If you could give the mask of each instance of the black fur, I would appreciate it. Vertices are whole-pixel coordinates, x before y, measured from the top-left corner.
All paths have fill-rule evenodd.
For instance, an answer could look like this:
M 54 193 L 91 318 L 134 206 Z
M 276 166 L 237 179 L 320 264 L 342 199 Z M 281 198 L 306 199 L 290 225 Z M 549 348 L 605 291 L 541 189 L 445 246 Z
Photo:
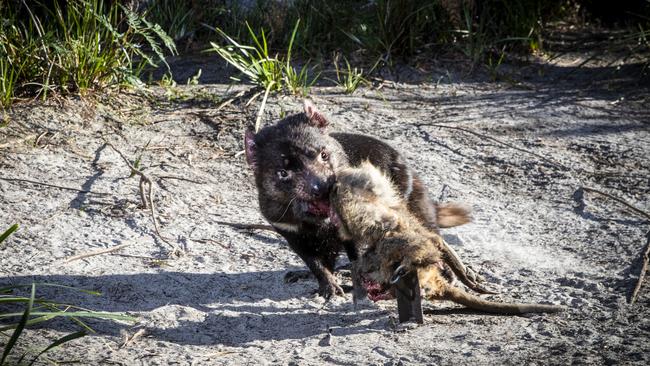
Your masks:
M 325 133 L 326 120 L 320 113 L 309 110 L 314 115 L 303 113 L 289 116 L 272 126 L 266 127 L 255 135 L 247 134 L 246 143 L 247 160 L 254 170 L 261 213 L 287 241 L 292 250 L 298 254 L 318 280 L 320 294 L 327 298 L 343 292 L 333 276 L 336 257 L 344 249 L 351 261 L 358 258 L 354 243 L 339 240 L 336 230 L 326 215 L 312 213 L 310 203 L 328 201 L 329 189 L 333 186 L 336 171 L 349 165 L 355 165 L 367 160 L 388 174 L 408 202 L 412 212 L 428 226 L 435 229 L 435 207 L 429 199 L 422 183 L 405 163 L 401 155 L 386 143 L 365 135 L 338 133 Z M 319 154 L 324 151 L 328 154 L 327 162 L 320 159 Z M 315 191 L 309 187 L 316 185 L 321 189 Z M 281 171 L 286 171 L 288 178 L 282 177 Z

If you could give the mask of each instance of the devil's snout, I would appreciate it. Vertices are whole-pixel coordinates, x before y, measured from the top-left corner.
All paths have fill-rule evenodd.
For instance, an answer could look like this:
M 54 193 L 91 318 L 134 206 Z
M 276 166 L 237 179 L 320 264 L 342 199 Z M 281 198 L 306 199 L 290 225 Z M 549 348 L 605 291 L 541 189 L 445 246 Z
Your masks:
M 312 196 L 319 198 L 323 197 L 328 194 L 329 194 L 329 188 L 326 182 L 317 178 L 316 178 L 309 180 L 309 190 Z

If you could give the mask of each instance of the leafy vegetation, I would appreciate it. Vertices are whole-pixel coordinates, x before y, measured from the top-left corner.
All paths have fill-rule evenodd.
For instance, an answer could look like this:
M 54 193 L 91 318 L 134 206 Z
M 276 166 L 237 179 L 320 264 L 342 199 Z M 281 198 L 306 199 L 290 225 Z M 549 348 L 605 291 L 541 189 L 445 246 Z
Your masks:
M 247 29 L 254 45 L 242 45 L 228 35 L 221 28 L 216 31 L 230 44 L 223 46 L 211 41 L 211 51 L 215 52 L 231 65 L 237 69 L 253 83 L 265 89 L 267 96 L 269 91 L 279 91 L 285 89 L 295 95 L 306 95 L 311 87 L 317 80 L 319 75 L 310 78 L 308 64 L 302 66 L 299 70 L 292 66 L 291 57 L 295 38 L 298 32 L 300 21 L 299 19 L 294 26 L 285 56 L 276 55 L 271 56 L 265 31 L 261 30 L 257 35 L 247 23 Z
M 258 35 L 246 24 L 254 45 L 241 45 L 219 28 L 217 32 L 227 40 L 230 44 L 225 47 L 211 41 L 212 51 L 215 52 L 231 65 L 235 67 L 253 83 L 261 86 L 265 89 L 278 90 L 282 89 L 282 81 L 283 75 L 282 71 L 283 63 L 277 56 L 271 56 L 269 52 L 268 43 L 264 30 Z
M 342 70 L 339 66 L 339 61 L 337 56 L 334 61 L 335 70 L 336 74 L 336 78 L 335 83 L 347 94 L 352 94 L 357 90 L 359 86 L 363 84 L 367 85 L 369 84 L 368 80 L 364 76 L 363 69 L 359 69 L 355 66 L 353 69 L 346 57 L 344 60 L 346 65 L 346 69 Z
M 0 106 L 7 107 L 15 98 L 39 96 L 45 97 L 53 92 L 82 94 L 113 85 L 141 85 L 140 76 L 145 68 L 165 63 L 164 53 L 175 53 L 174 40 L 180 42 L 186 51 L 203 49 L 207 45 L 239 70 L 250 81 L 270 91 L 286 90 L 293 94 L 307 94 L 320 75 L 319 68 L 331 61 L 331 53 L 339 53 L 366 65 L 393 66 L 396 62 L 417 63 L 449 50 L 458 50 L 471 65 L 486 65 L 491 70 L 513 52 L 533 53 L 544 52 L 547 25 L 560 20 L 583 24 L 589 23 L 627 29 L 620 35 L 623 41 L 638 40 L 639 46 L 630 51 L 636 55 L 640 52 L 648 53 L 647 37 L 650 26 L 650 2 L 639 0 L 619 4 L 592 0 L 491 0 L 487 1 L 389 0 L 300 0 L 288 1 L 260 0 L 245 2 L 218 0 L 175 1 L 169 0 L 133 0 L 131 11 L 118 1 L 98 0 L 49 0 L 49 7 L 38 1 L 7 0 L 0 3 Z M 317 67 L 301 62 L 302 67 L 294 67 L 292 58 L 300 60 L 319 60 Z M 224 45 L 215 35 L 226 41 Z
M 179 40 L 193 35 L 196 30 L 196 10 L 192 7 L 190 2 L 186 1 L 164 0 L 158 0 L 152 2 L 150 7 L 146 11 L 144 15 L 147 20 L 162 27 L 171 38 L 175 40 Z
M 54 7 L 50 8 L 39 2 L 9 1 L 0 3 L 0 81 L 0 105 L 7 106 L 16 96 L 46 96 L 52 92 L 64 94 L 76 93 L 83 94 L 89 91 L 115 85 L 141 85 L 139 77 L 146 66 L 156 67 L 160 63 L 164 63 L 163 49 L 175 53 L 175 44 L 160 27 L 116 2 L 97 0 L 72 0 L 68 1 L 51 1 Z
M 573 24 L 601 23 L 626 28 L 629 34 L 643 40 L 644 32 L 636 29 L 647 29 L 650 24 L 650 3 L 633 7 L 609 5 L 589 0 L 507 0 L 471 1 L 391 0 L 368 1 L 364 0 L 336 1 L 297 0 L 290 2 L 258 1 L 248 9 L 233 8 L 228 14 L 237 19 L 246 19 L 248 25 L 244 29 L 229 20 L 218 18 L 221 32 L 244 44 L 255 44 L 249 29 L 263 29 L 267 48 L 286 53 L 287 45 L 293 43 L 294 52 L 299 51 L 303 58 L 326 58 L 334 51 L 368 63 L 391 66 L 396 62 L 414 62 L 451 49 L 459 50 L 471 66 L 485 65 L 492 71 L 514 53 L 521 54 L 545 52 L 545 37 L 549 24 L 566 19 Z M 299 18 L 301 25 L 300 32 L 294 35 L 290 30 Z M 203 3 L 226 2 L 204 0 Z M 617 22 L 607 21 L 613 17 Z

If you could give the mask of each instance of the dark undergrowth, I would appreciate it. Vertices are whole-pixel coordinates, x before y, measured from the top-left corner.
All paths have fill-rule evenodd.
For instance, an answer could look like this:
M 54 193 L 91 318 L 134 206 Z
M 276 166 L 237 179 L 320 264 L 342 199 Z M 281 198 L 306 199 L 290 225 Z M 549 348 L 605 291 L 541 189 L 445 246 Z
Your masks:
M 470 69 L 483 65 L 492 70 L 513 55 L 546 55 L 553 45 L 547 41 L 549 25 L 562 21 L 577 27 L 586 25 L 618 30 L 615 37 L 602 43 L 606 47 L 624 44 L 628 51 L 622 58 L 634 57 L 647 64 L 650 47 L 650 2 L 643 0 L 608 2 L 589 0 L 345 0 L 328 1 L 310 0 L 253 0 L 249 1 L 215 0 L 176 1 L 170 0 L 139 0 L 119 1 L 97 0 L 48 0 L 36 1 L 10 0 L 0 3 L 0 105 L 7 107 L 16 99 L 57 94 L 81 94 L 108 87 L 140 85 L 144 70 L 165 64 L 165 57 L 175 53 L 175 44 L 183 54 L 212 49 L 250 78 L 250 72 L 227 58 L 238 53 L 248 60 L 248 66 L 273 74 L 273 89 L 305 94 L 322 73 L 323 64 L 332 66 L 337 74 L 329 78 L 348 92 L 364 83 L 366 76 L 377 68 L 420 62 L 444 53 L 470 65 Z M 303 67 L 297 69 L 290 58 L 302 60 Z M 267 89 L 268 82 L 258 83 Z

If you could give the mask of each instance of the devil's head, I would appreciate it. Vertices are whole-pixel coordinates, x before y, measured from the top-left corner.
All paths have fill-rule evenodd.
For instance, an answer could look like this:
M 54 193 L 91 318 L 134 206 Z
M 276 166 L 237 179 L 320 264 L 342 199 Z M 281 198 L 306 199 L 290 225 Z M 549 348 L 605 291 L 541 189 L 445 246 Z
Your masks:
M 327 133 L 328 122 L 324 115 L 316 109 L 311 102 L 306 100 L 303 113 L 288 116 L 274 125 L 263 128 L 256 134 L 249 130 L 245 136 L 245 149 L 247 161 L 254 172 L 258 189 L 262 213 L 271 221 L 284 222 L 293 219 L 316 222 L 322 221 L 329 215 L 329 192 L 335 182 L 335 172 L 342 167 L 347 166 L 347 158 L 340 144 Z

